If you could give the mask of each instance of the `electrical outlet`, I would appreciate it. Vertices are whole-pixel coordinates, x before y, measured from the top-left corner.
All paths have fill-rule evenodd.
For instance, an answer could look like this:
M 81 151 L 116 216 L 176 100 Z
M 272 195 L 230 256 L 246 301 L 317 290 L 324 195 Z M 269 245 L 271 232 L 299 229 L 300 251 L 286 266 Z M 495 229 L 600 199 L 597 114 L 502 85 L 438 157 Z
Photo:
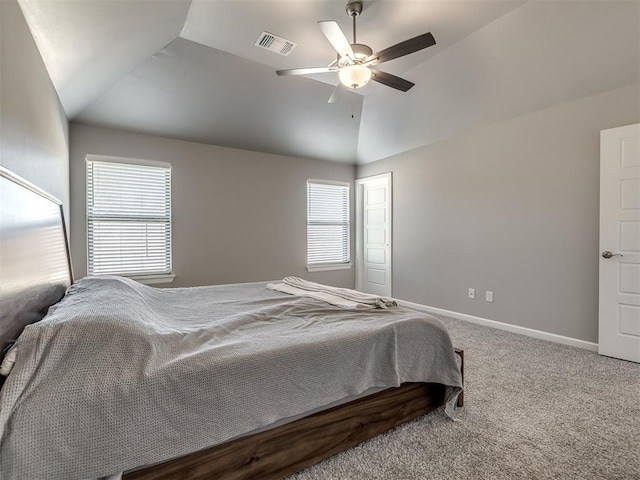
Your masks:
M 486 301 L 489 302 L 493 302 L 493 292 L 491 291 L 486 291 Z
M 475 289 L 473 288 L 469 288 L 468 291 L 468 298 L 473 299 L 475 299 Z

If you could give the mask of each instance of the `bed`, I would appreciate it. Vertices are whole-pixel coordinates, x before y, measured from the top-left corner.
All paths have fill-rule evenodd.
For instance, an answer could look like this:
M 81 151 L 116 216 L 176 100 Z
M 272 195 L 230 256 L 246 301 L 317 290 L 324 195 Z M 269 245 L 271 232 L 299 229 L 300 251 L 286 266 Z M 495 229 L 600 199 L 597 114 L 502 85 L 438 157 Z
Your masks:
M 5 478 L 49 478 L 99 478 L 124 472 L 125 479 L 162 478 L 281 478 L 438 407 L 461 404 L 461 351 L 457 357 L 446 332 L 436 319 L 397 306 L 384 311 L 346 311 L 317 300 L 274 292 L 261 283 L 180 289 L 154 289 L 120 277 L 89 277 L 73 283 L 65 230 L 59 202 L 5 170 L 0 170 L 0 269 L 0 339 L 3 345 L 19 338 L 11 353 L 16 355 L 15 364 L 0 392 L 0 469 Z

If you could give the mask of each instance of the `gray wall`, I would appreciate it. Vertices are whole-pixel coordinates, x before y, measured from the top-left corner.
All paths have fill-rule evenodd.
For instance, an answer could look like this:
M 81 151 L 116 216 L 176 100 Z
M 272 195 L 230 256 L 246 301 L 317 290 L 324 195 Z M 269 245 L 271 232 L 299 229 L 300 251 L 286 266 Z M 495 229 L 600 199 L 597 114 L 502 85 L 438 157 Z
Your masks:
M 63 202 L 67 219 L 69 219 L 68 123 L 42 59 L 17 2 L 13 0 L 1 0 L 0 5 L 0 164 L 38 186 Z
M 317 178 L 353 182 L 356 167 L 313 160 L 268 154 L 188 142 L 72 123 L 70 128 L 72 221 L 77 225 L 86 225 L 85 174 L 85 160 L 87 153 L 168 162 L 172 165 L 173 265 L 176 278 L 171 286 L 188 286 L 269 280 L 293 275 L 324 283 L 346 287 L 354 287 L 354 270 L 308 273 L 306 269 L 306 178 Z M 71 235 L 72 257 L 77 278 L 86 275 L 86 233 L 83 228 L 74 228 Z
M 426 305 L 553 333 L 597 343 L 599 202 L 599 130 L 640 122 L 640 84 L 634 85 L 550 108 L 359 167 L 356 175 L 360 178 L 389 171 L 393 171 L 393 296 Z M 485 290 L 494 291 L 494 303 L 484 302 Z M 476 288 L 476 300 L 467 299 L 468 287 Z

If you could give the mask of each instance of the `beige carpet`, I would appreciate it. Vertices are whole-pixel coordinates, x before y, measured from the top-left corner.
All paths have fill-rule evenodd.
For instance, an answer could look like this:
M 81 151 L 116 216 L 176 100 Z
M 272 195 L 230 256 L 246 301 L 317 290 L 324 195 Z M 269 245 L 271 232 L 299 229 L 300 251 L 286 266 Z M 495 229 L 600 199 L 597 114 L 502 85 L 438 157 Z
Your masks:
M 449 330 L 455 345 L 465 350 L 465 407 L 460 409 L 457 423 L 447 419 L 441 411 L 434 412 L 296 474 L 289 480 L 450 479 L 640 479 L 640 365 L 600 356 L 595 353 L 514 334 L 445 317 L 439 317 Z

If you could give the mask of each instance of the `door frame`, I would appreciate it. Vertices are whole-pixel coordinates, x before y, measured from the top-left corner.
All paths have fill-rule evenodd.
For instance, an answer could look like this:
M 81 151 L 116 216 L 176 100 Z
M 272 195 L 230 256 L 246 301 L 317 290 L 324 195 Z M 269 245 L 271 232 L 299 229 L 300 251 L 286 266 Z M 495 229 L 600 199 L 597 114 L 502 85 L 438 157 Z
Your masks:
M 375 183 L 386 180 L 388 192 L 388 223 L 389 235 L 388 233 L 389 282 L 390 291 L 393 292 L 393 287 L 392 283 L 393 275 L 392 265 L 393 261 L 392 250 L 393 225 L 392 221 L 393 207 L 392 182 L 392 172 L 387 172 L 382 174 L 361 178 L 355 180 L 356 218 L 356 234 L 355 251 L 356 259 L 355 263 L 356 267 L 356 290 L 362 291 L 364 275 L 364 251 L 363 247 L 364 243 L 363 226 L 364 221 L 363 214 L 364 200 L 363 195 L 364 189 L 364 185 L 368 183 Z

